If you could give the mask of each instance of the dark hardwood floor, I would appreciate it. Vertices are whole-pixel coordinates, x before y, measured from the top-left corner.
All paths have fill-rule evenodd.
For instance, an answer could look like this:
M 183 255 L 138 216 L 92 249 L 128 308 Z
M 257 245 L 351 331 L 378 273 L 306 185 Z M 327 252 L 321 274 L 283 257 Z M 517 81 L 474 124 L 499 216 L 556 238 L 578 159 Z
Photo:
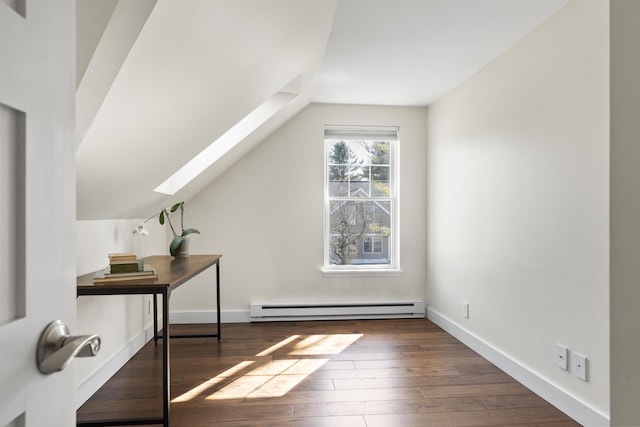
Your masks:
M 171 339 L 171 425 L 175 427 L 230 426 L 346 426 L 350 427 L 473 426 L 531 426 L 554 427 L 579 425 L 426 319 L 333 321 L 288 322 L 222 325 L 222 343 L 217 343 L 215 338 Z M 161 345 L 151 341 L 77 411 L 78 420 L 161 415 Z M 173 325 L 172 334 L 202 331 L 202 325 Z

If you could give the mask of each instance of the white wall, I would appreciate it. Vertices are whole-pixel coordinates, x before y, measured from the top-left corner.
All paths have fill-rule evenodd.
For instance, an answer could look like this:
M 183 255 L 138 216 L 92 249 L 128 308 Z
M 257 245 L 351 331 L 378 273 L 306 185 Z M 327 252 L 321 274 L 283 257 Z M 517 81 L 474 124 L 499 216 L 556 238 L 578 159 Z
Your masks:
M 77 300 L 77 335 L 88 334 L 99 334 L 102 340 L 101 350 L 95 358 L 75 358 L 73 365 L 76 369 L 77 401 L 78 405 L 82 403 L 96 391 L 98 387 L 126 361 L 126 356 L 132 356 L 142 343 L 146 342 L 149 332 L 145 333 L 154 320 L 147 311 L 149 296 L 131 295 L 133 296 L 81 296 Z M 95 221 L 76 221 L 77 276 L 105 268 L 108 264 L 107 253 L 134 251 L 139 257 L 166 253 L 166 232 L 152 220 L 147 223 L 150 235 L 143 237 L 131 233 L 139 220 L 95 220 Z
M 312 104 L 295 117 L 237 163 L 187 204 L 185 227 L 198 227 L 203 234 L 191 238 L 191 253 L 221 253 L 222 321 L 248 321 L 249 303 L 256 302 L 369 301 L 392 300 L 423 300 L 426 277 L 426 189 L 426 110 L 422 108 L 371 107 Z M 400 163 L 401 267 L 404 271 L 400 277 L 382 278 L 324 278 L 321 273 L 323 261 L 323 205 L 324 153 L 323 128 L 325 124 L 396 125 L 400 127 Z M 172 294 L 172 313 L 210 313 L 215 309 L 210 289 L 211 278 L 203 274 Z
M 640 288 L 637 281 L 640 276 L 640 228 L 637 223 L 640 216 L 640 194 L 638 187 L 640 180 L 640 170 L 638 163 L 640 156 L 640 145 L 637 138 L 640 133 L 640 121 L 638 115 L 640 108 L 640 55 L 638 51 L 640 4 L 637 0 L 611 1 L 611 210 L 611 282 L 610 286 L 611 310 L 611 424 L 618 426 L 637 425 L 640 421 L 640 406 L 637 399 L 640 394 L 640 371 L 638 364 L 640 357 L 640 339 L 638 335 L 638 308 L 640 304 Z
M 472 78 L 429 108 L 429 182 L 429 277 L 426 296 L 429 308 L 532 372 L 605 416 L 609 414 L 608 197 L 609 174 L 608 1 L 574 0 Z M 583 381 L 554 365 L 553 352 L 556 342 L 588 357 L 588 382 Z M 470 319 L 462 318 L 462 301 L 470 302 Z

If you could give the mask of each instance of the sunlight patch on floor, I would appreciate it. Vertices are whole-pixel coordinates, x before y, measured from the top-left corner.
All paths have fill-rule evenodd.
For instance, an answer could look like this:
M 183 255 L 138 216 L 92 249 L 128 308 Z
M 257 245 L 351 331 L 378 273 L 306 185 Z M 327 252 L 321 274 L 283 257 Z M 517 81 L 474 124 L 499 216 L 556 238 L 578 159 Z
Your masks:
M 328 359 L 288 359 L 271 361 L 245 374 L 207 397 L 206 400 L 236 399 L 249 398 L 281 397 L 285 395 L 328 361 Z
M 215 377 L 204 382 L 171 401 L 174 403 L 185 402 L 204 395 L 206 400 L 216 400 L 283 397 L 331 359 L 316 356 L 339 354 L 363 336 L 363 334 L 315 334 L 306 336 L 294 335 L 287 338 L 257 354 L 254 361 L 243 361 Z M 280 354 L 274 361 L 275 353 Z
M 279 349 L 286 346 L 287 345 L 301 336 L 299 335 L 293 335 L 288 338 L 276 344 L 261 352 L 256 355 L 259 356 L 265 356 L 273 353 Z
M 239 372 L 254 363 L 254 361 L 243 361 L 213 378 L 206 381 L 171 401 L 171 403 L 179 403 L 188 401 L 202 394 L 216 385 Z
M 255 391 L 259 389 L 272 379 L 273 375 L 264 375 L 260 376 L 256 375 L 245 375 L 234 380 L 233 382 L 205 398 L 208 400 L 239 399 L 243 398 Z
M 305 338 L 294 346 L 293 350 L 287 353 L 291 355 L 311 355 L 334 354 L 339 354 L 346 348 L 363 336 L 363 334 L 335 334 L 325 335 L 315 334 Z
M 273 377 L 270 381 L 246 396 L 248 398 L 257 398 L 280 397 L 285 395 L 305 379 L 308 375 L 279 375 Z

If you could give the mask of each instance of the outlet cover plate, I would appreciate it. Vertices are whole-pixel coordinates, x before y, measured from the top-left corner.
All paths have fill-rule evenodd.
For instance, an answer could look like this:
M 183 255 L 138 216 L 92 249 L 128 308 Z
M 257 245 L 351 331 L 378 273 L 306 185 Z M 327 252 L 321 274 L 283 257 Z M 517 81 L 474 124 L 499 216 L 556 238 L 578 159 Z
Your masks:
M 582 380 L 587 381 L 587 357 L 578 353 L 574 353 L 573 357 L 574 363 L 574 372 L 577 377 Z
M 567 370 L 568 368 L 568 348 L 559 344 L 555 344 L 555 358 L 556 364 L 560 369 Z

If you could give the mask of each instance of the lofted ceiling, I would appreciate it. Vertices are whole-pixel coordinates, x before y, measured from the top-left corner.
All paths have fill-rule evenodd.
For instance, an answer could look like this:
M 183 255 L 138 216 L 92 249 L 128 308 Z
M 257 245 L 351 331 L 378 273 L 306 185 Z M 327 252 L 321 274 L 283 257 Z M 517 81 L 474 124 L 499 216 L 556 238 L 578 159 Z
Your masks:
M 312 102 L 379 105 L 426 106 L 453 89 L 503 52 L 563 6 L 569 0 L 339 0 L 323 62 L 313 94 Z
M 426 106 L 467 79 L 565 4 L 568 0 L 77 0 L 77 81 L 77 219 L 139 218 L 150 215 L 164 205 L 190 198 L 310 102 Z M 286 102 L 238 144 L 171 197 L 152 190 L 274 95 L 287 93 Z

